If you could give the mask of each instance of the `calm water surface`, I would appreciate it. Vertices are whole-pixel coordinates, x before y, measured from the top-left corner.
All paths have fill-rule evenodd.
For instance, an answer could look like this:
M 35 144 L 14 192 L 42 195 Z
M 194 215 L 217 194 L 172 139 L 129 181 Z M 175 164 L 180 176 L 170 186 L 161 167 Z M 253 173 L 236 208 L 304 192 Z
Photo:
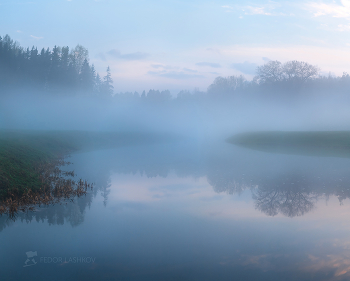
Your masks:
M 78 176 L 95 183 L 94 189 L 86 196 L 65 204 L 39 208 L 34 212 L 19 215 L 16 221 L 9 220 L 4 216 L 0 217 L 0 280 L 350 280 L 350 159 L 273 154 L 245 149 L 220 141 L 204 143 L 196 141 L 180 141 L 175 143 L 134 146 L 74 154 L 69 160 L 74 163 L 68 169 L 74 169 Z

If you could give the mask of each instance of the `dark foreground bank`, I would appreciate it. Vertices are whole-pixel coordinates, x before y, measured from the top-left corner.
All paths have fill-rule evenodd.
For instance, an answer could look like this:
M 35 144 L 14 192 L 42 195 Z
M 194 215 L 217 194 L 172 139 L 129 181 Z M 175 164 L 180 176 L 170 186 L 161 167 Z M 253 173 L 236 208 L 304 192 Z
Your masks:
M 12 216 L 19 210 L 33 209 L 35 205 L 54 203 L 74 197 L 86 194 L 87 189 L 93 186 L 80 178 L 78 181 L 73 180 L 74 175 L 74 171 L 63 171 L 59 168 L 70 163 L 63 160 L 71 153 L 80 150 L 88 150 L 110 148 L 125 145 L 149 142 L 155 141 L 157 137 L 145 134 L 125 132 L 121 133 L 113 132 L 54 131 L 0 131 L 0 214 L 6 213 Z

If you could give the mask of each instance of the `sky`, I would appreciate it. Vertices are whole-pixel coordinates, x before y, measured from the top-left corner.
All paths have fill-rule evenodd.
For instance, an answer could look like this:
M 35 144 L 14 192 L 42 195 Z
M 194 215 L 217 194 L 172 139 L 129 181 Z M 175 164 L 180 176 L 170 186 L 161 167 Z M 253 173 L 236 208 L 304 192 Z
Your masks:
M 244 75 L 248 80 L 252 79 L 257 67 L 271 60 L 277 60 L 284 62 L 291 60 L 300 60 L 316 65 L 321 68 L 323 74 L 341 75 L 345 71 L 350 73 L 350 0 L 332 1 L 325 0 L 295 1 L 268 1 L 256 0 L 248 1 L 168 0 L 35 0 L 31 1 L 19 0 L 0 0 L 0 35 L 8 34 L 24 47 L 38 46 L 39 47 L 67 46 L 74 47 L 79 43 L 89 50 L 90 62 L 94 64 L 101 76 L 105 75 L 106 67 L 110 66 L 116 92 L 139 91 L 154 89 L 164 90 L 168 89 L 174 94 L 181 90 L 193 90 L 197 88 L 204 92 L 217 76 Z

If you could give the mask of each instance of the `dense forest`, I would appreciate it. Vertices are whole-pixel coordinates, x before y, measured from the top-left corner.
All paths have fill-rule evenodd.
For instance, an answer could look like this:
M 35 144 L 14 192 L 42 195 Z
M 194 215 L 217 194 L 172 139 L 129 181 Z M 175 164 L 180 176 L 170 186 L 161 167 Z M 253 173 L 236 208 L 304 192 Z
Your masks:
M 102 79 L 89 62 L 88 50 L 79 44 L 74 48 L 54 46 L 51 51 L 49 48 L 39 50 L 34 46 L 30 49 L 21 47 L 17 42 L 13 41 L 8 34 L 3 37 L 0 36 L 0 94 L 12 93 L 18 90 L 32 91 L 64 95 L 77 95 L 102 97 L 117 100 L 127 100 L 131 101 L 142 100 L 163 102 L 173 100 L 171 93 L 167 90 L 161 91 L 152 89 L 141 93 L 135 92 L 114 93 L 110 70 L 108 66 L 106 74 Z M 177 94 L 176 100 L 196 100 L 206 98 L 221 100 L 238 96 L 243 96 L 292 97 L 325 94 L 346 94 L 350 92 L 350 75 L 344 71 L 343 76 L 321 75 L 318 67 L 305 62 L 295 60 L 284 63 L 277 61 L 270 61 L 257 68 L 256 75 L 253 80 L 249 81 L 243 76 L 217 77 L 205 92 L 195 91 L 182 91 Z
M 9 35 L 5 35 L 2 39 L 0 35 L 0 90 L 2 93 L 11 92 L 14 90 L 22 89 L 49 92 L 50 93 L 65 93 L 69 94 L 76 93 L 82 93 L 86 95 L 111 95 L 113 91 L 112 81 L 110 71 L 108 66 L 106 76 L 101 79 L 98 73 L 95 72 L 94 66 L 89 64 L 88 50 L 79 44 L 74 48 L 54 46 L 52 50 L 48 48 L 39 50 L 35 47 L 25 49 L 16 42 L 12 40 Z

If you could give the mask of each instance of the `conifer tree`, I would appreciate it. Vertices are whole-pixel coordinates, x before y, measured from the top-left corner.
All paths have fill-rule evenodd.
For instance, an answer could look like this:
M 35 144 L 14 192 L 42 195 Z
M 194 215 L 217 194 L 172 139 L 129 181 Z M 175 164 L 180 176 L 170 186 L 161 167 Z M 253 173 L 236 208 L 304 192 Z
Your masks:
M 90 93 L 93 91 L 93 86 L 94 80 L 93 82 L 92 72 L 88 62 L 87 59 L 85 59 L 81 68 L 81 71 L 79 75 L 79 86 L 80 90 Z
M 100 92 L 101 94 L 102 81 L 99 74 L 97 72 L 95 79 L 95 81 L 94 92 L 99 94 Z
M 96 72 L 94 66 L 89 64 L 88 50 L 79 44 L 71 52 L 69 47 L 63 47 L 55 46 L 52 50 L 43 48 L 40 53 L 36 47 L 23 49 L 17 42 L 13 41 L 9 35 L 5 35 L 4 37 L 0 37 L 0 94 L 9 93 L 20 88 L 44 91 L 48 91 L 62 94 L 66 93 L 73 94 L 79 90 L 81 93 L 104 92 L 110 96 L 113 92 L 113 83 L 109 67 L 102 83 L 100 76 Z
M 112 84 L 113 84 L 113 81 L 111 77 L 110 67 L 108 65 L 106 76 L 103 77 L 103 89 L 102 94 L 104 95 L 111 96 L 113 94 L 113 90 L 114 88 Z

